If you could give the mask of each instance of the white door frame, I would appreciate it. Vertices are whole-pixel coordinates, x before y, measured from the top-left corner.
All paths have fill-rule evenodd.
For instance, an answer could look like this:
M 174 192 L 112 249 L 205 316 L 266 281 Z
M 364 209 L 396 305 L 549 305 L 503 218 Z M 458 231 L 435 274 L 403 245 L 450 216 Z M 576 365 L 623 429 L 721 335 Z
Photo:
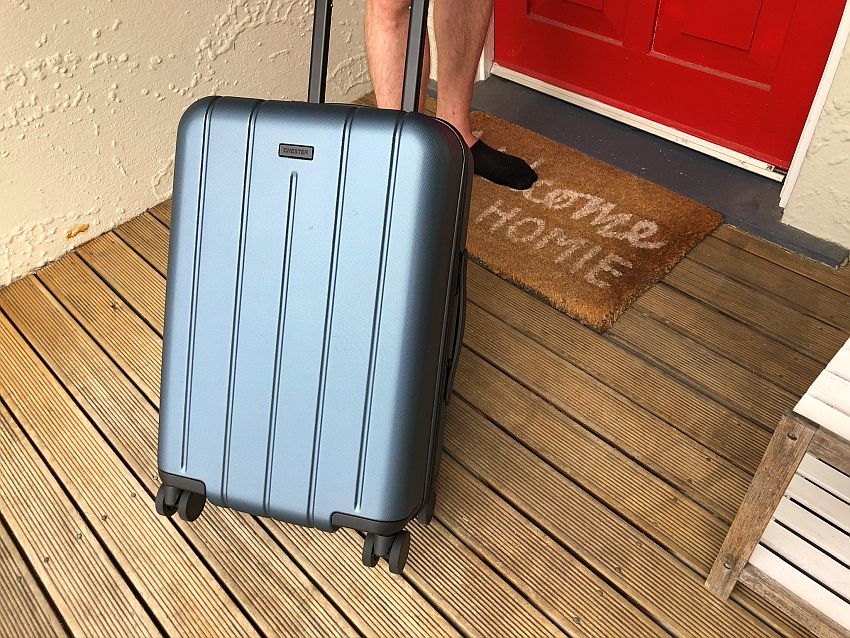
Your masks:
M 823 110 L 847 41 L 850 34 L 850 2 L 847 2 L 840 22 L 839 27 L 814 99 L 780 194 L 780 207 L 785 208 L 789 201 L 802 167 Z
M 488 30 L 481 56 L 478 66 L 476 76 L 476 81 L 481 81 L 485 80 L 490 76 L 492 67 L 494 62 L 494 14 L 491 14 Z
M 485 80 L 491 73 L 530 87 L 622 122 L 692 148 L 783 183 L 779 205 L 784 208 L 788 202 L 796 182 L 822 112 L 845 46 L 850 34 L 850 0 L 848 0 L 817 91 L 786 176 L 776 172 L 771 165 L 723 147 L 608 105 L 529 77 L 498 65 L 494 61 L 494 18 L 492 17 L 477 73 L 476 80 Z

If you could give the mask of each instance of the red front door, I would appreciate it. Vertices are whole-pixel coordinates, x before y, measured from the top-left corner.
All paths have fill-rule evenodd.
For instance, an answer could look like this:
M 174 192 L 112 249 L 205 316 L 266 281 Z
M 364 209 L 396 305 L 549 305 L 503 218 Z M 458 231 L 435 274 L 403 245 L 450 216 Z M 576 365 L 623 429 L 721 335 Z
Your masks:
M 500 65 L 639 115 L 784 168 L 789 166 L 836 34 L 846 0 L 495 0 L 495 59 Z

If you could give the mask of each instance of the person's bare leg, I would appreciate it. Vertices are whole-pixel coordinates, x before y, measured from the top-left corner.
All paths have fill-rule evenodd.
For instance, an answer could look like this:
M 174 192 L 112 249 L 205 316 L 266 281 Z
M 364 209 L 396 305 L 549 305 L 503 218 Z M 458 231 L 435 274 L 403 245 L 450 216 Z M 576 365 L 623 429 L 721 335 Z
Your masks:
M 452 0 L 435 0 L 433 14 L 438 56 L 438 93 L 437 116 L 453 124 L 470 147 L 477 141 L 472 133 L 469 115 L 476 72 L 486 36 L 494 0 L 466 0 L 459 2 Z
M 438 95 L 436 116 L 453 124 L 472 150 L 476 173 L 496 183 L 518 189 L 528 189 L 538 177 L 524 159 L 495 150 L 473 135 L 470 119 L 470 113 L 475 75 L 486 37 L 494 0 L 466 0 L 462 3 L 455 0 L 435 0 L 434 21 L 438 58 Z
M 435 0 L 434 18 L 439 58 L 439 88 L 437 116 L 454 125 L 472 150 L 476 173 L 496 183 L 519 189 L 529 188 L 538 177 L 524 160 L 492 148 L 472 135 L 469 113 L 476 70 L 485 39 L 492 7 L 492 0 L 466 0 L 460 4 L 453 0 Z M 378 106 L 382 108 L 398 108 L 401 100 L 405 51 L 410 14 L 410 0 L 367 0 L 366 13 L 366 49 L 369 68 Z M 430 49 L 426 40 L 420 107 L 421 111 L 424 105 L 430 65 Z
M 369 70 L 376 96 L 377 104 L 380 108 L 398 109 L 401 101 L 405 54 L 410 15 L 410 0 L 367 0 L 365 19 L 366 48 Z M 426 37 L 420 98 L 420 111 L 424 106 L 430 67 L 430 47 Z

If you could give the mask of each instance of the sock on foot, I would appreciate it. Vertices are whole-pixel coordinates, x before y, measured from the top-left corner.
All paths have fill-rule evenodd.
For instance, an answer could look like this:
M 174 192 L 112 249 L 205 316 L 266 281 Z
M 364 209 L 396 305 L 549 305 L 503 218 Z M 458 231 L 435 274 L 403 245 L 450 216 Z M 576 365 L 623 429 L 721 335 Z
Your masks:
M 474 161 L 474 173 L 497 184 L 518 190 L 524 190 L 530 188 L 538 178 L 537 174 L 523 159 L 494 149 L 479 139 L 470 147 Z

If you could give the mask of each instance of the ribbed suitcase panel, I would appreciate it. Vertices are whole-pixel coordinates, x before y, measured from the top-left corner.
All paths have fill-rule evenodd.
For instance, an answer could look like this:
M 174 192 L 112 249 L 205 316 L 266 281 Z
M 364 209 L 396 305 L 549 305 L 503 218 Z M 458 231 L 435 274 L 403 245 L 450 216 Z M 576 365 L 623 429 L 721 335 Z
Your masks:
M 363 109 L 354 116 L 349 141 L 349 160 L 344 170 L 344 185 L 337 249 L 333 264 L 332 287 L 333 291 L 328 324 L 329 337 L 325 373 L 318 412 L 321 437 L 316 441 L 317 463 L 310 507 L 313 523 L 320 527 L 328 527 L 334 510 L 362 516 L 360 504 L 369 443 L 386 444 L 373 436 L 371 413 L 375 399 L 380 401 L 387 389 L 374 386 L 377 348 L 385 321 L 394 321 L 382 314 L 384 285 L 388 276 L 387 261 L 394 222 L 392 196 L 397 165 L 402 118 L 398 117 L 393 131 L 388 114 Z M 416 426 L 398 423 L 399 428 Z
M 160 432 L 158 446 L 158 467 L 175 474 L 185 474 L 188 449 L 186 422 L 185 416 L 190 374 L 188 367 L 191 319 L 191 313 L 194 306 L 193 298 L 197 275 L 195 266 L 201 238 L 199 225 L 202 185 L 205 174 L 205 159 L 208 148 L 209 121 L 211 105 L 220 98 L 212 97 L 195 102 L 182 117 L 179 130 L 178 145 L 187 150 L 177 153 L 175 164 L 175 186 L 173 196 L 173 209 L 183 213 L 173 215 L 169 243 L 168 283 L 166 301 L 166 318 L 163 349 L 163 367 L 161 383 Z
M 445 171 L 452 159 L 441 156 L 450 146 L 424 127 L 431 123 L 411 116 L 405 120 L 392 203 L 394 221 L 387 256 L 387 277 L 384 285 L 381 331 L 377 348 L 373 384 L 381 393 L 372 406 L 369 451 L 366 457 L 361 511 L 371 514 L 368 518 L 397 520 L 409 515 L 426 494 L 430 443 L 441 402 L 441 368 L 444 361 L 443 336 L 451 321 L 447 316 L 447 291 L 452 289 L 449 273 L 454 260 L 456 234 L 461 226 L 457 222 L 457 185 L 445 182 L 446 178 L 456 179 L 460 172 Z M 442 167 L 437 171 L 428 170 L 434 166 Z
M 327 355 L 328 313 L 332 301 L 331 276 L 338 240 L 341 199 L 340 168 L 345 157 L 350 119 L 356 108 L 326 109 L 324 117 L 316 118 L 313 110 L 293 104 L 282 117 L 276 118 L 278 129 L 273 141 L 309 145 L 315 148 L 313 161 L 282 158 L 275 158 L 283 175 L 297 172 L 296 189 L 292 196 L 291 239 L 286 276 L 286 297 L 278 335 L 268 343 L 276 342 L 279 353 L 279 366 L 275 401 L 277 405 L 269 458 L 271 466 L 267 488 L 268 514 L 306 526 L 311 524 L 308 507 L 313 481 L 316 447 L 321 425 L 318 413 Z M 257 451 L 246 450 L 246 461 L 257 460 Z
M 236 292 L 243 199 L 243 190 L 239 185 L 245 180 L 249 115 L 256 102 L 221 98 L 211 107 L 202 204 L 198 223 L 200 236 L 195 257 L 196 268 L 190 326 L 188 398 L 184 423 L 187 432 L 186 471 L 190 476 L 205 472 L 209 464 L 221 464 L 225 449 L 229 384 L 233 367 L 234 305 Z M 207 483 L 208 495 L 213 499 L 219 499 L 220 481 Z
M 257 112 L 253 127 L 249 178 L 246 182 L 246 200 L 242 251 L 241 286 L 237 300 L 237 340 L 235 344 L 235 360 L 225 458 L 222 469 L 223 501 L 227 506 L 259 514 L 267 511 L 269 481 L 273 460 L 272 445 L 276 437 L 280 406 L 276 399 L 280 388 L 279 368 L 282 350 L 282 330 L 293 236 L 293 224 L 299 184 L 298 163 L 291 164 L 277 157 L 277 140 L 287 139 L 287 127 L 273 117 L 275 104 L 263 103 Z

